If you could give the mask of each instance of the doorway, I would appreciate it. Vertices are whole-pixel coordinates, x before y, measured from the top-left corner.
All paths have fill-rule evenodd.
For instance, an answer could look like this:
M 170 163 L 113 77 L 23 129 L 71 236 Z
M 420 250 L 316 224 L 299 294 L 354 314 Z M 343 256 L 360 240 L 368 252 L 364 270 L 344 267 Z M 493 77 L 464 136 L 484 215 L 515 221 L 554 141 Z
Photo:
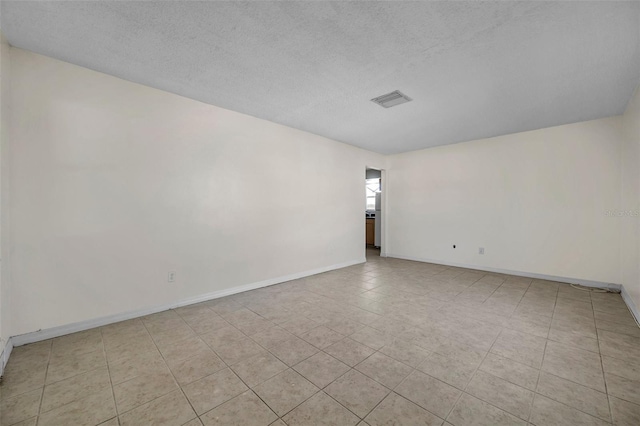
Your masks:
M 383 188 L 383 170 L 366 167 L 365 172 L 365 192 L 366 196 L 365 217 L 365 254 L 367 259 L 374 257 L 380 257 L 382 251 L 383 237 L 383 196 L 382 192 Z

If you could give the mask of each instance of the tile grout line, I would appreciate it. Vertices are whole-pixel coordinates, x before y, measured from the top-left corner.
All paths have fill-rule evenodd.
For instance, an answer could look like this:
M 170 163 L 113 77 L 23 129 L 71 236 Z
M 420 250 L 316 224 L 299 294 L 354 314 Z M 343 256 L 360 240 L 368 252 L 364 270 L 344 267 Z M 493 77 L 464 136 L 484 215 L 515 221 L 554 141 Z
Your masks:
M 544 371 L 543 372 L 542 367 L 539 371 L 539 375 L 538 380 L 536 385 L 536 389 L 534 397 L 534 402 L 536 396 L 540 396 L 551 400 L 555 402 L 563 405 L 577 411 L 599 420 L 603 420 L 599 417 L 595 416 L 580 409 L 572 406 L 556 399 L 549 397 L 538 392 L 539 380 L 542 373 L 548 374 L 561 379 L 587 388 L 602 393 L 598 390 L 580 383 L 578 383 L 572 380 L 566 379 L 555 374 Z M 543 363 L 546 356 L 546 348 L 547 344 L 550 339 L 545 342 L 545 351 L 543 355 Z M 609 395 L 606 391 L 606 380 L 605 382 L 605 396 L 606 394 L 608 403 L 609 403 Z M 602 364 L 602 356 L 598 353 L 603 371 L 604 371 Z M 610 415 L 610 419 L 612 419 L 610 405 L 609 407 Z M 561 342 L 557 342 L 559 343 L 571 347 L 571 345 L 567 345 Z M 577 348 L 576 349 L 583 350 L 585 349 Z M 605 420 L 608 423 L 612 423 L 610 422 Z M 556 298 L 556 304 L 557 302 L 557 296 Z M 533 410 L 531 414 L 533 416 Z
M 350 370 L 349 370 L 342 375 L 335 379 L 324 388 L 322 389 L 324 389 L 337 380 L 348 373 L 352 370 L 354 370 L 379 384 L 388 390 L 390 391 L 379 401 L 375 405 L 372 409 L 368 411 L 366 415 L 363 417 L 361 417 L 356 414 L 357 417 L 361 419 L 361 421 L 365 421 L 363 420 L 376 409 L 383 401 L 387 399 L 390 394 L 395 393 L 395 389 L 409 377 L 415 370 L 415 367 L 413 367 L 409 366 L 413 369 L 412 370 L 407 376 L 403 378 L 404 379 L 393 388 L 389 388 L 389 387 L 381 383 L 374 378 L 369 376 L 365 373 L 364 373 L 357 369 L 355 367 L 370 358 L 377 353 L 381 353 L 383 355 L 393 359 L 396 361 L 408 366 L 407 364 L 405 364 L 400 361 L 385 354 L 379 351 L 384 347 L 384 346 L 378 350 L 374 350 L 374 352 L 358 363 L 352 367 L 350 365 Z M 335 359 L 338 359 L 329 354 L 328 353 L 327 355 L 331 356 Z M 370 347 L 366 345 L 364 345 L 372 349 L 374 349 Z M 337 360 L 341 362 L 343 361 Z M 330 394 L 327 395 L 331 396 Z M 348 335 L 347 338 L 349 337 Z
M 605 373 L 605 369 L 602 355 L 600 345 L 600 334 L 596 326 L 596 333 L 598 344 L 600 364 L 602 369 L 603 378 L 605 389 L 605 391 L 607 398 L 609 413 L 609 418 L 613 424 L 614 420 L 613 411 L 611 405 L 611 396 L 609 392 L 607 381 L 607 376 Z M 594 316 L 594 323 L 595 321 L 595 314 Z
M 197 337 L 199 339 L 220 359 L 227 369 L 233 373 L 239 381 L 240 380 L 247 388 L 247 389 L 252 391 L 254 395 L 256 395 L 262 402 L 262 398 L 251 389 L 238 375 L 224 359 L 209 345 L 203 340 L 200 336 L 191 326 L 188 322 L 187 323 L 177 311 L 176 313 L 195 334 Z M 220 406 L 229 401 L 248 391 L 245 391 L 215 406 L 201 414 L 198 414 L 198 412 L 193 405 L 184 390 L 182 386 L 175 377 L 172 369 L 167 365 L 177 384 L 180 389 L 180 391 L 189 404 L 189 405 L 195 414 L 197 419 L 203 424 L 201 417 Z M 242 330 L 238 330 L 233 324 L 229 323 L 226 319 L 212 309 L 207 306 L 207 310 L 208 309 L 214 314 L 218 316 L 228 323 L 230 327 L 231 326 L 242 333 Z M 223 370 L 219 370 L 215 372 L 195 380 L 185 385 L 189 385 L 210 376 L 211 376 Z M 160 354 L 164 360 L 164 354 L 163 356 L 161 351 Z M 223 328 L 227 326 L 221 327 Z
M 282 416 L 278 415 L 267 403 L 267 402 L 263 400 L 261 396 L 257 393 L 249 386 L 247 384 L 233 369 L 227 362 L 222 359 L 212 347 L 207 344 L 207 345 L 221 360 L 227 367 L 248 389 L 248 391 L 250 391 L 260 399 L 276 416 L 277 417 L 276 422 L 278 419 L 283 421 L 282 418 L 283 417 L 287 414 L 292 411 L 300 405 L 307 401 L 309 399 L 316 395 L 317 393 L 322 391 L 322 389 L 318 388 L 319 390 L 320 391 L 316 392 L 308 398 L 307 398 Z M 234 325 L 230 323 L 228 324 L 231 326 L 242 333 L 253 342 L 254 342 L 259 346 L 261 347 L 270 354 L 278 359 L 279 361 L 284 363 L 287 367 L 286 369 L 263 381 L 257 384 L 256 386 L 263 383 L 280 374 L 285 371 L 290 370 L 294 371 L 298 374 L 299 374 L 294 368 L 293 370 L 293 366 L 290 366 L 279 359 L 276 355 L 271 353 L 268 348 L 264 347 L 260 343 L 256 342 L 248 335 Z M 237 397 L 239 395 L 235 396 L 229 400 L 224 402 L 202 414 L 202 415 L 206 414 L 211 411 L 229 401 Z M 299 362 L 302 362 L 307 359 L 314 355 L 310 355 L 310 356 Z M 261 318 L 265 318 L 259 314 L 253 311 L 257 316 L 258 314 Z M 194 409 L 194 411 L 198 417 L 199 418 L 200 417 Z M 191 405 L 190 400 L 187 399 Z M 278 326 L 277 323 L 274 327 Z M 244 304 L 243 307 L 247 307 Z M 294 336 L 299 338 L 299 337 L 294 335 Z M 305 378 L 305 380 L 307 380 L 308 381 L 309 380 Z M 216 312 L 212 310 L 214 313 Z M 292 334 L 293 336 L 293 333 L 289 333 Z M 181 389 L 182 391 L 182 386 Z M 247 391 L 243 392 L 244 393 Z
M 104 357 L 107 368 L 107 372 L 109 376 L 112 397 L 116 414 L 115 418 L 119 426 L 120 425 L 120 421 L 117 408 L 114 388 L 113 385 L 113 381 L 111 375 L 110 368 L 104 343 L 104 336 L 103 329 L 101 326 L 100 333 L 102 342 L 103 352 Z
M 533 397 L 531 410 L 528 421 L 530 421 L 533 414 L 536 395 L 538 395 L 538 388 L 540 381 L 540 377 L 542 374 L 543 370 L 542 370 L 544 363 L 546 355 L 547 347 L 549 339 L 545 339 L 545 344 L 543 352 L 542 360 L 540 364 L 540 368 L 538 370 L 538 375 L 534 392 L 534 397 Z M 556 292 L 556 297 L 554 301 L 554 305 L 553 312 L 555 315 L 555 310 L 557 305 L 558 295 Z M 548 333 L 550 333 L 551 326 L 553 323 L 553 315 L 549 327 Z
M 340 378 L 347 374 L 351 371 L 354 370 L 361 374 L 365 375 L 365 376 L 370 378 L 370 379 L 375 381 L 387 389 L 389 389 L 389 388 L 363 373 L 356 369 L 355 366 L 351 366 L 346 364 L 339 359 L 330 354 L 325 351 L 325 349 L 335 344 L 348 338 L 352 340 L 350 336 L 358 332 L 363 328 L 367 326 L 368 325 L 364 325 L 360 329 L 349 335 L 343 335 L 343 338 L 338 341 L 331 344 L 323 348 L 319 348 L 317 347 L 320 351 L 316 353 L 303 360 L 301 360 L 298 364 L 314 356 L 318 353 L 321 352 L 329 356 L 339 362 L 348 366 L 350 368 L 346 372 L 333 379 L 333 380 L 323 387 L 318 389 L 321 393 L 322 392 L 331 398 L 338 403 L 338 404 L 354 414 L 357 417 L 363 421 L 365 417 L 361 417 L 342 404 L 325 391 L 325 389 L 336 381 Z M 379 352 L 380 351 L 363 344 L 365 346 L 369 347 L 371 349 L 375 351 L 369 355 L 359 362 L 356 366 L 361 363 L 365 361 L 375 354 Z M 318 393 L 317 391 L 315 394 L 308 398 L 304 401 L 286 413 L 285 415 L 289 413 L 312 397 Z M 391 391 L 387 393 L 383 399 L 376 404 L 376 406 L 384 400 L 389 394 L 393 392 L 393 390 L 389 390 Z M 376 408 L 375 407 L 366 414 L 368 415 L 372 411 Z M 292 366 L 291 368 L 299 374 Z M 380 330 L 378 330 L 374 328 L 376 331 L 383 332 Z M 362 344 L 362 343 L 356 341 L 356 343 Z M 318 325 L 322 327 L 323 324 Z M 306 377 L 305 380 L 309 381 Z
M 261 400 L 263 399 L 253 391 L 232 368 L 212 347 L 202 340 L 199 334 L 195 332 L 191 326 L 186 322 L 178 312 L 175 312 L 195 334 L 197 337 L 199 339 L 219 358 L 226 367 L 228 369 L 235 375 L 237 379 L 241 381 L 247 388 L 250 391 L 254 394 Z M 241 393 L 220 404 L 201 414 L 199 414 L 187 396 L 182 386 L 175 377 L 174 373 L 171 369 L 167 363 L 167 366 L 169 370 L 173 376 L 181 392 L 191 407 L 197 418 L 202 422 L 200 417 L 208 413 L 216 408 L 246 392 L 245 390 Z M 212 312 L 216 315 L 220 317 L 237 330 L 244 334 L 243 332 L 233 325 L 212 309 L 206 307 Z M 205 376 L 190 383 L 194 383 L 205 378 L 217 373 L 223 370 L 219 370 L 209 375 Z M 165 361 L 166 364 L 167 362 L 159 348 L 158 349 L 161 355 Z M 266 402 L 263 402 L 266 406 Z M 277 416 L 275 412 L 273 413 Z M 249 336 L 245 336 L 249 338 Z
M 290 410 L 285 413 L 282 417 L 286 416 L 288 414 L 307 401 L 317 394 L 321 392 L 323 393 L 332 399 L 342 407 L 346 409 L 360 419 L 360 417 L 354 413 L 348 408 L 343 405 L 325 391 L 326 388 L 339 379 L 355 368 L 351 367 L 350 365 L 348 370 L 335 378 L 330 382 L 321 388 L 313 383 L 309 379 L 305 377 L 300 373 L 292 367 L 288 367 L 294 371 L 306 380 L 313 384 L 318 390 L 318 391 Z M 307 358 L 303 360 L 296 364 L 297 365 L 316 355 L 321 352 L 342 363 L 348 365 L 329 354 L 320 349 L 319 351 Z M 342 340 L 343 340 L 349 336 L 345 336 Z
M 494 339 L 490 347 L 485 354 L 483 358 L 474 371 L 471 377 L 452 406 L 444 420 L 446 422 L 449 417 L 459 402 L 462 397 L 466 392 L 466 389 L 473 379 L 486 359 L 491 350 L 502 333 L 505 327 L 500 326 L 500 332 Z M 482 279 L 484 277 L 481 277 L 466 288 L 469 288 Z M 505 281 L 503 281 L 500 286 L 496 287 L 492 293 L 493 294 L 499 288 L 503 285 Z M 484 402 L 489 404 L 503 411 L 505 411 L 488 402 L 483 400 Z M 521 300 L 526 292 L 526 289 L 520 299 Z M 531 283 L 526 288 L 528 289 L 530 287 Z M 520 301 L 519 301 L 517 306 L 519 305 Z M 485 301 L 488 300 L 489 296 Z
M 533 414 L 536 395 L 538 395 L 538 388 L 540 381 L 540 375 L 541 377 L 543 371 L 542 368 L 543 367 L 546 354 L 547 345 L 549 340 L 545 340 L 545 346 L 544 348 L 542 360 L 540 365 L 540 369 L 538 369 L 538 373 L 536 381 L 536 385 L 535 387 L 534 394 L 532 402 L 531 411 L 529 416 L 528 421 L 530 421 Z
M 202 424 L 203 423 L 200 417 L 202 417 L 198 413 L 190 400 L 187 396 L 183 388 L 183 385 L 180 384 L 175 375 L 169 366 L 161 351 L 157 348 L 160 354 L 167 365 L 167 367 L 171 373 L 181 393 L 193 411 L 196 416 L 195 418 L 199 420 Z M 199 334 L 195 332 L 189 323 L 174 309 L 175 312 L 195 334 L 222 362 L 225 366 L 235 374 L 222 358 L 208 344 L 202 340 Z M 207 375 L 199 379 L 197 379 L 184 385 L 188 385 L 211 375 Z M 204 306 L 209 310 L 215 315 L 219 316 L 218 314 L 207 306 Z M 216 408 L 217 407 L 213 407 L 212 409 L 202 414 L 203 415 Z M 212 375 L 223 370 L 219 370 L 211 374 Z M 188 360 L 189 358 L 185 358 Z M 225 404 L 224 403 L 219 405 Z M 205 303 L 207 302 L 202 302 Z M 214 331 L 216 330 L 211 330 Z M 155 345 L 155 340 L 154 343 Z M 191 421 L 194 419 L 190 420 Z M 152 338 L 153 341 L 153 337 Z
M 50 345 L 45 372 L 44 380 L 41 397 L 38 409 L 38 413 L 36 421 L 36 426 L 39 422 L 40 424 L 40 419 L 43 401 L 44 401 L 44 395 L 47 384 L 46 383 L 46 379 L 48 374 L 49 366 L 50 363 L 53 350 L 53 340 L 52 338 Z
M 299 364 L 307 360 L 312 357 L 321 352 L 325 354 L 330 356 L 335 359 L 336 358 L 330 355 L 325 353 L 323 349 L 317 347 L 306 341 L 300 337 L 293 335 L 298 338 L 317 349 L 319 349 L 319 351 L 300 361 L 293 366 L 290 366 L 283 361 L 278 358 L 277 355 L 271 353 L 268 348 L 264 347 L 260 343 L 256 342 L 258 345 L 262 347 L 273 356 L 275 357 L 285 364 L 288 368 L 283 371 L 291 370 L 298 374 L 302 377 L 307 381 L 313 385 L 318 389 L 318 391 L 313 393 L 312 395 L 305 399 L 294 407 L 292 408 L 281 416 L 274 412 L 278 418 L 284 422 L 283 418 L 298 407 L 303 404 L 307 401 L 312 398 L 316 395 L 321 392 L 330 397 L 332 396 L 330 395 L 323 390 L 330 385 L 330 384 L 334 382 L 338 379 L 346 374 L 353 369 L 352 367 L 344 373 L 336 378 L 328 384 L 321 388 L 316 385 L 307 378 L 303 376 L 303 375 L 293 368 L 294 366 Z M 268 379 L 259 383 L 260 384 L 261 384 L 282 373 L 283 372 L 280 372 Z M 254 392 L 265 404 L 266 405 L 271 409 L 267 403 L 256 393 Z M 351 412 L 347 407 L 345 407 L 337 401 L 336 401 L 338 404 Z M 313 328 L 312 330 L 319 327 L 323 324 L 319 324 L 319 325 Z M 340 341 L 345 339 L 348 336 L 344 336 Z M 250 338 L 252 337 L 248 336 L 246 336 Z M 358 417 L 359 418 L 360 417 L 356 415 L 356 417 Z M 250 389 L 253 391 L 253 389 L 249 388 Z M 306 334 L 306 331 L 305 333 L 302 334 Z
M 161 357 L 165 366 L 170 373 L 174 382 L 185 398 L 189 404 L 198 419 L 199 417 L 197 412 L 187 397 L 168 364 L 166 359 L 164 355 L 158 346 L 157 343 L 150 332 L 144 320 L 145 319 L 141 319 L 142 324 L 148 334 Z M 170 391 L 150 400 L 136 406 L 125 412 L 121 413 L 118 410 L 118 418 L 120 418 L 120 414 L 125 414 L 130 412 L 142 406 L 150 403 L 169 394 L 175 390 Z M 176 315 L 190 327 L 182 318 L 176 311 Z M 168 311 L 175 311 L 175 308 Z M 130 380 L 135 379 L 135 377 L 131 379 Z
M 458 397 L 455 402 L 451 407 L 444 420 L 446 422 L 464 394 L 466 394 L 466 390 L 471 382 L 475 377 L 481 366 L 484 362 L 486 358 L 491 351 L 491 350 L 502 333 L 502 329 L 501 332 L 497 335 L 492 344 L 483 357 L 483 358 L 475 369 L 471 377 L 466 384 Z M 481 400 L 493 406 L 495 405 L 483 400 Z M 495 407 L 501 410 L 507 412 L 498 407 Z M 474 395 L 468 394 L 472 397 Z

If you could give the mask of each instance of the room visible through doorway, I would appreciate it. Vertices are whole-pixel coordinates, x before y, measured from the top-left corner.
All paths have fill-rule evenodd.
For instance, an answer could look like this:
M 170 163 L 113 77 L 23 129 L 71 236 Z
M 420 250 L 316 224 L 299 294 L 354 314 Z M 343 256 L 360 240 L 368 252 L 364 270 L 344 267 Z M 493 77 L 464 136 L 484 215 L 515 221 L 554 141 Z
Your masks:
M 367 168 L 365 175 L 365 191 L 366 195 L 365 218 L 365 228 L 366 230 L 365 237 L 366 257 L 369 258 L 373 256 L 380 256 L 382 241 L 382 174 L 381 170 Z

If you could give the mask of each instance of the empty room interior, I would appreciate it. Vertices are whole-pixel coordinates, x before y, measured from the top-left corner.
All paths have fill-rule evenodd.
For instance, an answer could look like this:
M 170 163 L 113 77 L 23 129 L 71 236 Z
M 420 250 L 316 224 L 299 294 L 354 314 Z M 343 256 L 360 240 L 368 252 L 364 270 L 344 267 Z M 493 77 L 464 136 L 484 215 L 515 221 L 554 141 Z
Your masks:
M 0 1 L 0 426 L 123 426 L 478 425 L 640 425 L 640 1 L 206 2 L 150 1 Z

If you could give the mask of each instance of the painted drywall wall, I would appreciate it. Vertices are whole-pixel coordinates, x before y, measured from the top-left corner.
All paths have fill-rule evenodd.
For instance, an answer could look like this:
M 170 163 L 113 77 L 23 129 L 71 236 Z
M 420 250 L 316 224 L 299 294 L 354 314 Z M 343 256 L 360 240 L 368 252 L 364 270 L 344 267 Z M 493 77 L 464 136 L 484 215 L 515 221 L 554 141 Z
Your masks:
M 617 208 L 620 198 L 620 181 L 621 117 L 613 117 L 396 155 L 388 157 L 388 255 L 433 260 L 440 262 L 619 284 L 619 221 L 606 215 L 606 211 Z M 479 255 L 479 247 L 485 248 L 485 255 Z
M 12 71 L 11 182 L 12 305 L 13 311 L 12 335 L 160 305 L 228 288 L 347 262 L 364 260 L 363 175 L 366 166 L 384 167 L 382 156 L 311 134 L 164 92 L 18 49 L 12 49 Z M 167 283 L 167 272 L 177 271 L 176 283 Z
M 621 239 L 621 259 L 622 283 L 632 299 L 636 307 L 640 307 L 640 85 L 629 103 L 622 120 L 623 139 L 622 152 L 622 200 L 620 208 L 616 215 L 616 220 L 620 223 Z
M 8 205 L 9 200 L 8 179 L 9 170 L 8 163 L 9 110 L 10 66 L 10 48 L 1 31 L 0 33 L 0 260 L 0 354 L 4 348 L 9 336 L 10 311 L 9 296 L 9 272 L 8 231 Z

